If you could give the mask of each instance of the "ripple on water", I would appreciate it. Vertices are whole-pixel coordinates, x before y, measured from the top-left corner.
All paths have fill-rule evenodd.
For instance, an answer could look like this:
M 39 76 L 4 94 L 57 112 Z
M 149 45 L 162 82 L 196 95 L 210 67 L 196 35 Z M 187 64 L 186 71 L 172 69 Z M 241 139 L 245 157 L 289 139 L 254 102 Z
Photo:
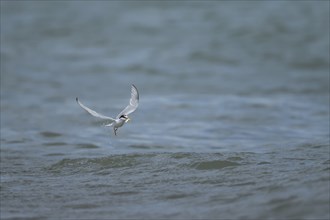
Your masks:
M 232 160 L 225 157 L 219 153 L 185 153 L 148 153 L 120 154 L 103 157 L 89 158 L 77 158 L 71 159 L 69 158 L 63 159 L 49 167 L 48 170 L 55 173 L 61 172 L 59 173 L 69 174 L 91 172 L 101 175 L 110 174 L 112 169 L 125 169 L 136 170 L 140 172 L 150 172 L 159 173 L 177 170 L 187 169 L 200 170 L 218 170 L 230 167 L 234 167 L 243 165 L 237 161 L 244 160 L 240 157 L 232 157 Z M 90 146 L 94 148 L 98 146 Z
M 138 166 L 140 157 L 146 157 L 142 154 L 140 155 L 138 154 L 126 154 L 122 155 L 113 155 L 105 157 L 87 158 L 63 159 L 47 168 L 51 171 L 56 173 L 59 172 L 64 172 L 68 174 L 78 173 L 93 172 L 98 172 L 107 169 L 125 168 Z
M 54 138 L 62 136 L 62 134 L 56 132 L 46 131 L 42 131 L 44 132 L 40 132 L 40 135 L 47 138 Z
M 209 161 L 199 162 L 193 163 L 191 166 L 199 170 L 206 170 L 221 169 L 232 166 L 237 166 L 241 165 L 239 163 L 226 160 L 212 160 L 214 161 Z
M 46 142 L 48 143 L 43 143 L 44 146 L 64 146 L 68 144 L 64 142 Z
M 76 145 L 78 148 L 87 149 L 95 149 L 100 147 L 94 144 L 88 143 L 81 143 Z

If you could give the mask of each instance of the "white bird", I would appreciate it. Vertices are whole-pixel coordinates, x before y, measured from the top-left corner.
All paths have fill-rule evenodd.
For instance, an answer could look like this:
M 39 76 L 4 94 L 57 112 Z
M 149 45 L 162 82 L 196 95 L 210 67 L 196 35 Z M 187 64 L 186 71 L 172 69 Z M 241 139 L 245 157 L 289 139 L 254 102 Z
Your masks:
M 77 103 L 86 111 L 93 116 L 101 119 L 106 121 L 107 124 L 104 126 L 109 126 L 113 127 L 114 133 L 116 135 L 118 134 L 116 133 L 118 128 L 124 125 L 127 122 L 131 119 L 127 116 L 136 110 L 138 106 L 139 102 L 139 94 L 137 88 L 132 83 L 131 90 L 131 99 L 130 97 L 129 105 L 116 116 L 116 118 L 112 118 L 107 116 L 105 116 L 87 107 L 81 103 L 78 99 L 78 96 L 76 99 Z

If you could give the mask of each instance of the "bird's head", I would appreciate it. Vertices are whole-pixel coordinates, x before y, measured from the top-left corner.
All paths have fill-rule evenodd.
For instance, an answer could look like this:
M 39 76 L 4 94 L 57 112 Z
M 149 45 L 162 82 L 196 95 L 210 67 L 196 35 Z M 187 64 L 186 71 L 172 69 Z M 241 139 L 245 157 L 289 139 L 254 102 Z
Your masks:
M 122 115 L 118 118 L 125 121 L 126 122 L 127 122 L 131 119 L 126 115 Z

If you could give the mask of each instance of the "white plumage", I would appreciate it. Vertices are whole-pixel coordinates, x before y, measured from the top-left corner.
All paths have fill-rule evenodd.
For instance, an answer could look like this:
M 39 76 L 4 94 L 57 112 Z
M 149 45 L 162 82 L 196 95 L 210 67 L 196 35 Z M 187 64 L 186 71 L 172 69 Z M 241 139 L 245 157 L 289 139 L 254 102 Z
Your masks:
M 116 116 L 116 118 L 105 116 L 89 108 L 84 105 L 79 101 L 78 96 L 76 99 L 77 103 L 87 112 L 93 116 L 101 119 L 106 121 L 107 124 L 104 126 L 112 126 L 114 131 L 115 136 L 116 135 L 117 129 L 122 126 L 131 119 L 129 119 L 128 115 L 132 113 L 137 109 L 139 102 L 139 94 L 137 88 L 132 83 L 131 90 L 131 97 L 129 103 L 129 105 Z

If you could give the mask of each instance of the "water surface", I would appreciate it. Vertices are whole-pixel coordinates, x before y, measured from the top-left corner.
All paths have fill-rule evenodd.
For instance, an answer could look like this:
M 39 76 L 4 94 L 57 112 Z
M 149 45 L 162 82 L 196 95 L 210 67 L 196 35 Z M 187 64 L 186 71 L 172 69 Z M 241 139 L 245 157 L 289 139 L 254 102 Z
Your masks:
M 329 203 L 329 27 L 329 1 L 241 2 L 77 2 L 1 1 L 1 219 L 199 219 L 326 219 L 330 218 Z M 141 104 L 129 123 L 118 130 L 118 136 L 85 113 L 74 101 L 77 96 L 88 106 L 106 115 L 115 116 L 128 102 L 131 82 L 139 88 Z

